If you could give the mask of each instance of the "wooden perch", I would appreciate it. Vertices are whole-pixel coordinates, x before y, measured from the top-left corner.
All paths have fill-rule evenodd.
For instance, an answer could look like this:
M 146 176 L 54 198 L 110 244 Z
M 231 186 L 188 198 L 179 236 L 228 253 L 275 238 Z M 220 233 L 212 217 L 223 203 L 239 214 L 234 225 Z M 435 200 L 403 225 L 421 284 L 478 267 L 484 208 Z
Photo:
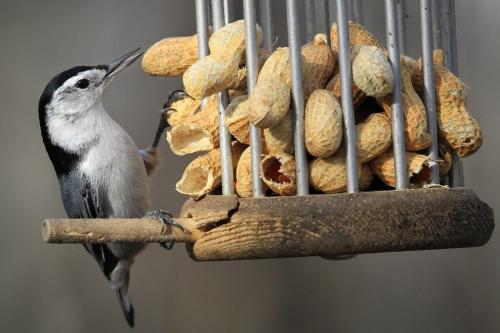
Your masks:
M 176 242 L 192 243 L 199 239 L 206 230 L 228 220 L 230 212 L 237 208 L 238 202 L 237 197 L 220 197 L 216 202 L 206 205 L 202 202 L 196 203 L 196 212 L 190 212 L 188 203 L 184 207 L 184 217 L 172 219 L 182 225 L 186 232 L 176 227 L 165 226 L 159 220 L 142 218 L 130 219 L 48 219 L 43 222 L 42 233 L 43 240 L 49 243 L 98 243 L 121 242 L 138 242 L 143 243 L 158 242 L 164 242 L 172 238 Z
M 185 228 L 185 232 L 176 227 L 166 226 L 154 219 L 138 219 L 49 219 L 44 221 L 42 229 L 42 234 L 43 240 L 49 243 L 98 243 L 121 242 L 157 243 L 166 241 L 173 238 L 174 242 L 194 242 L 204 233 L 192 225 L 193 219 L 186 218 L 182 219 L 176 218 L 174 220 Z

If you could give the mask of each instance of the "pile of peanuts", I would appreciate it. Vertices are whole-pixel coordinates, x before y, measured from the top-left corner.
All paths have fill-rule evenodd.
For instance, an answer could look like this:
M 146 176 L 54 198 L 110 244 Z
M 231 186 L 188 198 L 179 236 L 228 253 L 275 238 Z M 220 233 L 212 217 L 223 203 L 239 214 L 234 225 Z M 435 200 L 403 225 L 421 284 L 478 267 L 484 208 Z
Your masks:
M 167 140 L 173 152 L 178 155 L 202 153 L 188 165 L 175 187 L 179 192 L 198 199 L 221 186 L 217 93 L 228 89 L 230 102 L 226 110 L 225 124 L 232 136 L 232 156 L 237 194 L 242 197 L 251 197 L 252 193 L 249 123 L 262 129 L 262 156 L 260 166 L 262 180 L 266 189 L 278 195 L 294 195 L 296 191 L 296 178 L 293 141 L 294 113 L 291 109 L 291 74 L 288 48 L 277 48 L 272 54 L 261 48 L 258 53 L 259 76 L 252 93 L 248 96 L 245 60 L 245 33 L 244 20 L 231 23 L 211 34 L 209 41 L 210 55 L 199 61 L 197 36 L 166 38 L 153 45 L 144 56 L 142 65 L 145 72 L 151 75 L 170 76 L 182 76 L 186 95 L 172 101 L 167 117 L 171 128 L 167 135 Z M 444 67 L 440 50 L 434 52 L 436 94 L 440 157 L 439 161 L 432 161 L 427 153 L 431 140 L 427 124 L 426 110 L 421 97 L 423 86 L 422 61 L 401 56 L 402 89 L 405 120 L 405 134 L 408 178 L 413 187 L 421 187 L 429 181 L 431 176 L 429 165 L 438 163 L 441 177 L 451 169 L 452 151 L 463 158 L 477 151 L 483 142 L 478 122 L 467 112 L 466 87 L 461 80 Z M 392 144 L 391 109 L 394 78 L 386 49 L 370 32 L 352 20 L 349 24 L 352 72 L 352 91 L 355 110 L 359 184 L 360 190 L 366 190 L 395 187 L 395 174 Z M 305 142 L 309 158 L 309 182 L 313 193 L 340 193 L 346 191 L 346 151 L 343 144 L 343 118 L 340 100 L 341 96 L 340 76 L 337 65 L 338 28 L 333 24 L 330 34 L 332 48 L 328 46 L 326 34 L 317 34 L 312 41 L 302 46 L 302 74 L 305 102 Z M 262 29 L 256 25 L 257 44 L 262 42 Z M 202 98 L 206 103 L 201 107 Z

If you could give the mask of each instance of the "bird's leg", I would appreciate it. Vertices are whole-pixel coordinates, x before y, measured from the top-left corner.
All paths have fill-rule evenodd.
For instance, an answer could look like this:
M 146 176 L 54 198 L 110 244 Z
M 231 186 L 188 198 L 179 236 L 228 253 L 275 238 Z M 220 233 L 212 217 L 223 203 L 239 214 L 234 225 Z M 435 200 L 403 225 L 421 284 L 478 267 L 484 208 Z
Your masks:
M 168 126 L 168 124 L 165 111 L 161 110 L 160 119 L 156 133 L 151 146 L 146 149 L 139 150 L 139 154 L 140 154 L 143 160 L 146 170 L 148 176 L 151 176 L 157 168 L 160 162 L 158 146 L 161 137 L 162 137 L 163 133 Z
M 167 118 L 167 113 L 172 110 L 171 107 L 172 103 L 176 101 L 185 97 L 188 94 L 182 90 L 173 90 L 169 95 L 163 105 L 163 108 L 160 113 L 160 119 L 157 130 L 153 139 L 151 146 L 146 149 L 138 150 L 143 160 L 146 170 L 148 176 L 151 176 L 156 170 L 160 162 L 158 146 L 160 140 L 164 132 L 169 126 Z
M 182 231 L 186 231 L 185 230 L 183 226 L 172 219 L 172 214 L 171 214 L 167 211 L 163 210 L 159 209 L 161 210 L 152 210 L 146 213 L 145 217 L 147 218 L 156 219 L 160 221 L 164 226 L 169 227 L 175 227 L 181 229 Z M 174 240 L 172 236 L 171 235 L 167 241 L 163 243 L 160 243 L 161 246 L 168 250 L 172 249 L 174 244 Z

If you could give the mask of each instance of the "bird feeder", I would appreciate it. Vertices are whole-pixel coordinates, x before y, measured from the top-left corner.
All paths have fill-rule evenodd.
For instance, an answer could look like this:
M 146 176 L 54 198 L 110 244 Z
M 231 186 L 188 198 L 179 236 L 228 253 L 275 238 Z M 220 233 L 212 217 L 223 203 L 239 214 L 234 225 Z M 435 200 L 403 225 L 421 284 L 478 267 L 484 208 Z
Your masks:
M 478 198 L 473 191 L 464 187 L 462 165 L 459 156 L 468 155 L 454 147 L 450 152 L 451 169 L 446 177 L 440 176 L 439 152 L 443 129 L 438 128 L 437 112 L 444 102 L 435 95 L 440 89 L 435 76 L 444 75 L 435 68 L 434 49 L 443 49 L 443 67 L 450 73 L 458 74 L 453 0 L 436 1 L 420 0 L 420 20 L 422 36 L 421 89 L 427 127 L 422 140 L 429 140 L 424 148 L 408 153 L 408 86 L 407 58 L 403 57 L 406 45 L 403 1 L 385 0 L 386 48 L 380 45 L 381 55 L 388 58 L 393 79 L 392 93 L 376 99 L 389 115 L 392 134 L 392 153 L 380 155 L 378 162 L 369 164 L 372 170 L 392 169 L 392 177 L 376 174 L 386 184 L 393 184 L 394 190 L 385 185 L 371 191 L 360 191 L 363 171 L 359 164 L 365 157 L 360 152 L 355 112 L 359 112 L 353 77 L 357 78 L 351 57 L 353 33 L 349 33 L 352 24 L 363 24 L 362 7 L 359 1 L 336 0 L 336 25 L 331 29 L 329 14 L 329 1 L 304 1 L 305 20 L 299 8 L 299 0 L 286 0 L 286 10 L 290 71 L 293 136 L 293 156 L 288 153 L 268 154 L 263 159 L 262 130 L 253 123 L 249 124 L 250 162 L 247 176 L 251 178 L 251 196 L 243 198 L 236 194 L 234 176 L 235 148 L 225 120 L 229 98 L 227 89 L 217 93 L 219 149 L 215 155 L 219 164 L 222 194 L 208 194 L 189 199 L 183 206 L 180 216 L 173 219 L 183 226 L 184 230 L 163 224 L 153 219 L 94 219 L 82 220 L 56 219 L 46 220 L 43 225 L 44 241 L 56 243 L 163 242 L 170 239 L 186 243 L 188 252 L 193 259 L 202 261 L 311 256 L 334 258 L 366 253 L 436 249 L 481 246 L 489 240 L 494 227 L 493 210 Z M 314 17 L 319 5 L 325 14 L 326 36 L 331 36 L 338 59 L 338 81 L 340 88 L 341 114 L 343 133 L 341 150 L 345 168 L 338 174 L 327 167 L 329 162 L 320 159 L 318 163 L 309 163 L 312 158 L 307 152 L 304 124 L 305 100 L 322 97 L 312 94 L 302 76 L 304 64 L 301 54 L 301 27 L 305 24 L 307 39 L 312 41 L 317 21 Z M 246 43 L 247 92 L 250 96 L 256 85 L 259 68 L 255 1 L 243 0 Z M 198 56 L 194 61 L 208 56 L 209 8 L 207 0 L 196 0 Z M 259 22 L 262 28 L 263 46 L 272 53 L 275 40 L 270 0 L 260 1 Z M 212 30 L 217 31 L 232 21 L 231 1 L 211 0 Z M 296 188 L 288 196 L 266 195 L 266 186 L 278 193 L 283 181 L 278 180 L 276 185 L 261 182 L 268 172 L 281 172 L 280 176 L 295 180 Z M 325 191 L 321 181 L 344 179 L 345 186 Z M 292 157 L 289 175 L 278 169 L 285 158 Z M 317 168 L 320 180 L 311 184 L 310 176 L 312 167 Z M 427 156 L 415 171 L 414 165 L 417 155 Z M 348 4 L 351 8 L 354 23 L 348 21 Z M 311 188 L 331 194 L 310 193 Z M 366 149 L 368 155 L 373 152 L 373 146 Z M 412 183 L 416 180 L 421 183 L 418 187 Z

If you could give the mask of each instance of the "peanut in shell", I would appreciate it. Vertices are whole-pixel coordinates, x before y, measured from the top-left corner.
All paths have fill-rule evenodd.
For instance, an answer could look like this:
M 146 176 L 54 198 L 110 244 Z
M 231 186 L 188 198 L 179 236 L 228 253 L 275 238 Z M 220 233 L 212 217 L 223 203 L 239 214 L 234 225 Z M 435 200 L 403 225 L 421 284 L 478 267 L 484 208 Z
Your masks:
M 439 138 L 451 146 L 458 156 L 462 157 L 466 157 L 474 153 L 481 147 L 483 140 L 482 133 L 478 123 L 469 113 L 467 109 L 467 88 L 461 80 L 446 68 L 438 64 L 436 60 L 434 73 L 435 77 L 436 107 L 436 116 L 439 129 Z M 422 61 L 419 59 L 418 64 L 413 76 L 413 81 L 418 90 L 422 91 L 423 87 L 423 78 Z
M 361 166 L 361 168 L 358 185 L 359 186 L 359 190 L 363 191 L 368 189 L 370 187 L 373 180 L 374 176 L 367 162 Z
M 392 143 L 392 127 L 390 121 L 386 115 L 382 113 L 373 113 L 363 122 L 356 125 L 357 154 L 359 163 L 365 163 L 380 155 L 391 147 Z
M 278 153 L 282 152 L 291 154 L 293 150 L 294 146 L 293 136 L 294 132 L 294 117 L 293 110 L 290 109 L 285 116 L 281 122 L 277 125 L 273 127 L 263 129 L 262 133 L 263 143 L 264 148 L 266 152 L 271 154 Z
M 328 157 L 334 154 L 339 147 L 342 141 L 342 112 L 341 107 L 337 99 L 331 91 L 323 89 L 317 89 L 311 95 L 308 101 L 305 109 L 304 130 L 305 143 L 308 152 L 315 157 Z
M 186 92 L 191 96 L 197 99 L 200 99 L 222 91 L 230 86 L 237 78 L 240 56 L 239 54 L 233 54 L 233 56 L 227 56 L 221 59 L 212 54 L 195 63 L 187 69 L 183 76 L 183 82 Z
M 366 28 L 357 22 L 353 21 L 349 21 L 349 36 L 350 44 L 351 48 L 356 45 L 376 46 L 381 49 L 384 49 L 384 47 L 373 34 L 369 32 Z M 334 50 L 338 50 L 338 37 L 337 24 L 333 23 L 331 30 L 331 45 Z
M 375 97 L 382 97 L 392 93 L 394 85 L 394 78 L 391 66 L 388 60 L 384 50 L 374 46 L 361 46 L 352 64 L 352 77 L 355 85 L 368 96 Z
M 342 100 L 341 85 L 341 81 L 340 72 L 331 79 L 325 87 L 326 90 L 330 90 L 334 94 L 336 98 L 340 101 Z M 360 89 L 356 86 L 353 81 L 351 86 L 352 92 L 352 97 L 354 108 L 358 107 L 364 102 L 367 97 L 365 93 Z
M 311 187 L 320 192 L 325 193 L 339 193 L 346 192 L 347 188 L 347 176 L 345 156 L 345 151 L 341 149 L 334 155 L 327 158 L 317 158 L 309 163 L 309 182 Z M 358 175 L 361 175 L 361 169 L 358 165 Z
M 288 48 L 277 48 L 270 56 L 264 64 L 260 72 L 255 86 L 248 100 L 248 117 L 250 122 L 255 126 L 261 128 L 270 128 L 278 125 L 284 118 L 289 110 L 290 104 L 291 86 L 290 67 Z
M 198 60 L 198 42 L 197 35 L 192 35 L 194 36 L 165 38 L 151 46 L 145 53 L 142 59 L 142 67 L 144 72 L 150 75 L 167 76 L 178 76 L 183 75 L 188 68 Z
M 336 59 L 333 52 L 328 45 L 326 41 L 326 34 L 317 34 L 312 41 L 306 44 L 302 47 L 301 52 L 303 59 L 302 69 L 303 81 L 303 86 L 304 96 L 306 99 L 310 96 L 312 92 L 318 89 L 323 89 L 326 84 L 332 75 L 336 64 Z
M 249 123 L 247 114 L 248 100 L 248 95 L 243 95 L 237 97 L 233 99 L 227 107 L 225 111 L 225 115 L 224 120 L 226 126 L 235 139 L 244 144 L 250 144 L 249 133 Z
M 428 131 L 427 120 L 427 115 L 425 107 L 422 101 L 414 89 L 411 80 L 412 66 L 408 57 L 401 57 L 401 73 L 402 95 L 405 120 L 405 137 L 406 149 L 409 151 L 418 151 L 430 146 L 431 142 L 431 137 Z M 392 93 L 381 98 L 377 98 L 377 101 L 384 110 L 387 116 L 391 119 L 392 115 Z
M 252 178 L 251 155 L 251 147 L 247 147 L 241 155 L 237 164 L 236 173 L 236 181 L 235 186 L 237 194 L 241 197 L 247 198 L 248 197 L 252 197 Z M 264 191 L 267 187 L 264 183 Z

